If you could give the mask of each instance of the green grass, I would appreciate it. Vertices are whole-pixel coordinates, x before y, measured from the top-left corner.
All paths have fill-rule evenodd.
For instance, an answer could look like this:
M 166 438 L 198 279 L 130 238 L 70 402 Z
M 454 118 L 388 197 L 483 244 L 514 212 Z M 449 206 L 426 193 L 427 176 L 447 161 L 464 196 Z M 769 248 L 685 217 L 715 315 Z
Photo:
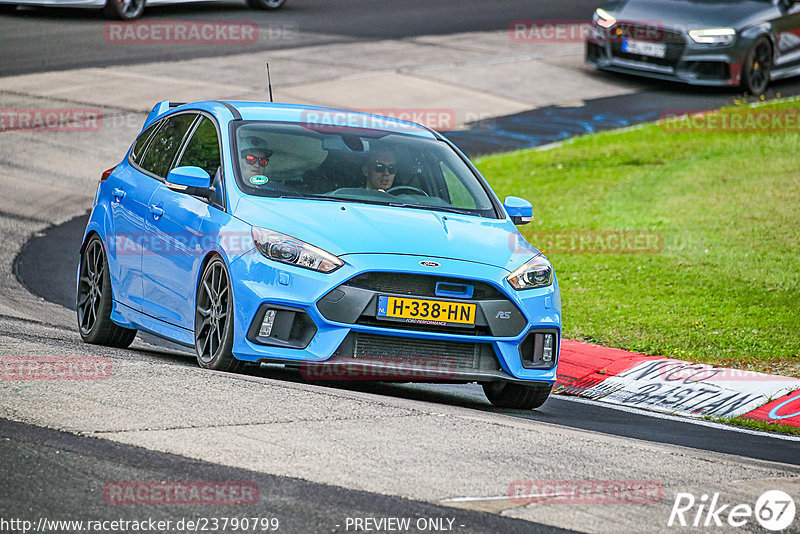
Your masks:
M 480 158 L 476 163 L 500 196 L 522 196 L 535 203 L 535 222 L 519 228 L 527 238 L 535 232 L 620 230 L 659 232 L 663 237 L 663 249 L 658 254 L 588 254 L 547 252 L 548 244 L 529 239 L 554 262 L 562 293 L 564 337 L 650 354 L 800 377 L 800 133 L 670 133 L 657 124 L 626 131 L 608 132 L 582 137 L 550 150 L 528 150 Z M 798 109 L 800 102 L 783 102 L 758 109 Z
M 710 417 L 705 419 L 741 427 L 767 432 L 772 432 L 793 435 L 800 435 L 800 428 L 789 425 L 755 420 L 742 417 L 726 418 L 716 418 Z

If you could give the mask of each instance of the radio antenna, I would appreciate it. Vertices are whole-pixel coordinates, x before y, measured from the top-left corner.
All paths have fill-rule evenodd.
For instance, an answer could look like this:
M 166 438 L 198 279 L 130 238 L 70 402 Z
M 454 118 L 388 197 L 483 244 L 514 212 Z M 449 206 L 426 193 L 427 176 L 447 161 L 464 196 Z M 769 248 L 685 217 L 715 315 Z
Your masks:
M 268 88 L 270 101 L 272 104 L 273 100 L 273 97 L 271 83 L 270 72 L 269 68 L 269 64 L 267 61 L 266 66 L 266 71 L 268 79 Z

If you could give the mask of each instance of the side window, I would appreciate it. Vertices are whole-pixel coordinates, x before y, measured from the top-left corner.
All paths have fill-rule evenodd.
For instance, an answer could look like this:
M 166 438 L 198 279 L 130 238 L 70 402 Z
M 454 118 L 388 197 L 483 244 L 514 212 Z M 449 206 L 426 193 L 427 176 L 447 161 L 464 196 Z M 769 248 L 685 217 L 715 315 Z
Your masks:
M 180 147 L 186 133 L 196 117 L 194 113 L 185 113 L 165 119 L 164 125 L 155 134 L 140 164 L 142 168 L 162 178 L 166 177 L 177 151 Z
M 213 178 L 221 164 L 219 142 L 216 129 L 214 123 L 209 119 L 204 117 L 194 132 L 182 156 L 178 166 L 196 166 L 205 170 Z
M 131 161 L 137 164 L 141 164 L 142 156 L 148 141 L 163 123 L 163 121 L 157 121 L 146 129 L 137 139 L 131 153 Z

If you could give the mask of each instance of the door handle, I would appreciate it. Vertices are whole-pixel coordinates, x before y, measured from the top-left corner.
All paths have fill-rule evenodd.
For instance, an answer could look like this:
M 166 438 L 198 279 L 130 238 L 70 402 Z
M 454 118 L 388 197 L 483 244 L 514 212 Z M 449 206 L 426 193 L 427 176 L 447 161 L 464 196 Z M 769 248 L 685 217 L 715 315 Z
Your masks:
M 113 197 L 119 201 L 120 200 L 125 197 L 125 191 L 119 188 L 114 188 L 112 192 Z
M 162 207 L 154 205 L 150 205 L 149 208 L 150 212 L 153 214 L 155 219 L 157 219 L 164 215 L 164 210 Z

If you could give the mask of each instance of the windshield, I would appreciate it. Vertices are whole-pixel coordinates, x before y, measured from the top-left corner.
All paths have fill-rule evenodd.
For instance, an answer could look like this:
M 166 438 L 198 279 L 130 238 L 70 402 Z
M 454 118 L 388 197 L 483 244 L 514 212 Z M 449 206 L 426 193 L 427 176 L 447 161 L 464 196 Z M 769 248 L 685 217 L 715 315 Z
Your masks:
M 233 137 L 237 182 L 244 193 L 256 196 L 305 198 L 389 205 L 401 207 L 446 211 L 497 218 L 488 193 L 479 179 L 453 149 L 442 141 L 376 130 L 287 123 L 244 121 L 236 126 Z

